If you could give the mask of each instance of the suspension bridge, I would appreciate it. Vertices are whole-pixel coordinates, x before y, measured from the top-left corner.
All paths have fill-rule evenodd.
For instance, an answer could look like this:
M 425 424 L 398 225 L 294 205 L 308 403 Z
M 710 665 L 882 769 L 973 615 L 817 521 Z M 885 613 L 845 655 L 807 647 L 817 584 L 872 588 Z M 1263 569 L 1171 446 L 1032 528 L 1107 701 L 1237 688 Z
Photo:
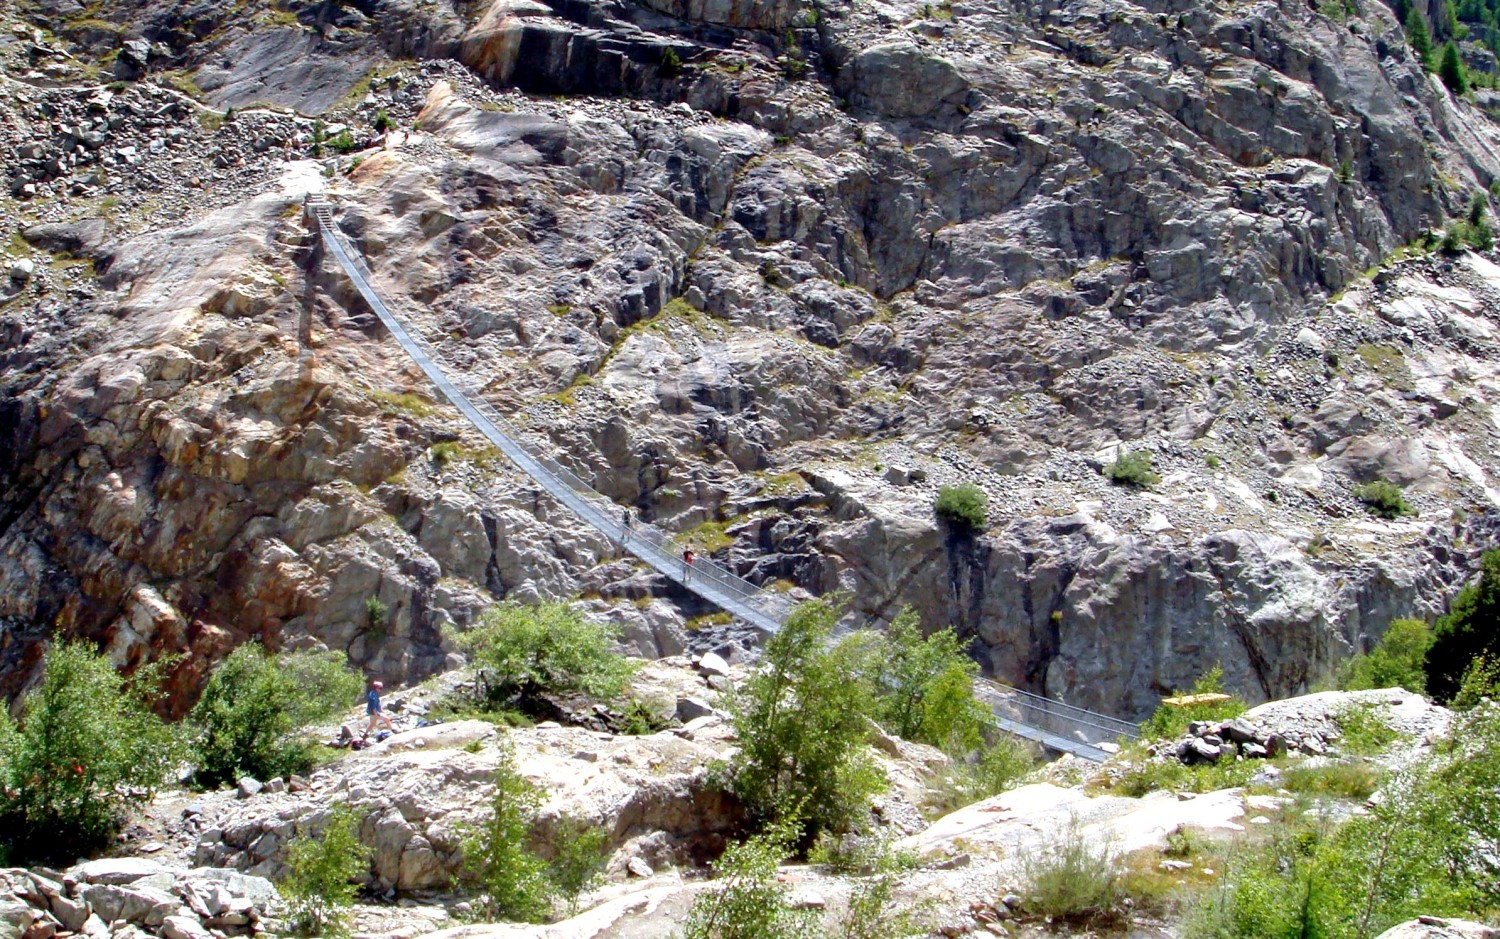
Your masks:
M 336 222 L 331 202 L 310 198 L 305 207 L 309 223 L 316 227 L 326 251 L 334 258 L 371 310 L 447 401 L 536 484 L 627 553 L 731 615 L 766 633 L 776 632 L 794 607 L 788 597 L 756 586 L 707 556 L 686 563 L 672 535 L 638 518 L 597 491 L 511 425 L 484 398 L 481 389 L 454 366 L 430 342 L 412 332 L 374 288 L 374 276 Z M 1136 736 L 1137 728 L 1131 723 L 983 679 L 976 686 L 976 695 L 992 710 L 998 728 L 1052 749 L 1100 763 L 1107 758 L 1111 742 Z

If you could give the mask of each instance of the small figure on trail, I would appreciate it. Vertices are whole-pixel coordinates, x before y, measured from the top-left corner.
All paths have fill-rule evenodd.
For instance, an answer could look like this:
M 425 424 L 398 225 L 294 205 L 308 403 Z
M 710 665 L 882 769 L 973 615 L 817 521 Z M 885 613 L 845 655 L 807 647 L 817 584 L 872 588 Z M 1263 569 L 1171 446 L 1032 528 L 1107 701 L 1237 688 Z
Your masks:
M 383 723 L 390 731 L 395 732 L 394 723 L 383 713 L 379 694 L 384 685 L 380 680 L 371 681 L 371 685 L 366 697 L 367 713 L 369 720 L 363 736 L 367 738 L 379 723 Z
M 622 517 L 622 528 L 624 533 L 628 535 L 633 528 L 633 515 L 628 507 L 623 510 Z
M 683 565 L 683 574 L 684 580 L 688 579 L 695 557 L 695 555 L 691 548 L 684 550 L 682 557 Z

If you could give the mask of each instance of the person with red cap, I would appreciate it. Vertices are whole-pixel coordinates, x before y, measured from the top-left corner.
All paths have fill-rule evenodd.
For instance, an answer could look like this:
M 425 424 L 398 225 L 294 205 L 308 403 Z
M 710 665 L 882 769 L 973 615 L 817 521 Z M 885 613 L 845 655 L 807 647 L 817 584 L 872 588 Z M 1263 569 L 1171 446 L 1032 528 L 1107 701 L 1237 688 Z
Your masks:
M 380 680 L 371 681 L 370 689 L 366 695 L 367 713 L 369 720 L 363 736 L 367 738 L 379 723 L 383 723 L 390 731 L 395 732 L 394 723 L 383 713 L 379 694 L 384 685 Z

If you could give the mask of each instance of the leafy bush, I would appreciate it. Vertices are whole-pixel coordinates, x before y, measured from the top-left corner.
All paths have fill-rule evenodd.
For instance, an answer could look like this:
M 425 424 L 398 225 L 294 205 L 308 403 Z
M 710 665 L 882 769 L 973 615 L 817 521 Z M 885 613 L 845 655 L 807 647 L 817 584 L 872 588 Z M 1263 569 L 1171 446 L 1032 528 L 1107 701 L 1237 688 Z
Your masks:
M 548 877 L 558 892 L 567 902 L 570 912 L 576 912 L 578 897 L 599 882 L 601 873 L 609 856 L 605 848 L 606 832 L 604 828 L 590 825 L 574 818 L 563 818 L 555 826 L 552 837 L 554 855 L 547 863 Z
M 368 627 L 373 630 L 381 630 L 386 626 L 390 612 L 388 606 L 382 600 L 375 596 L 366 598 L 365 607 Z
M 1152 487 L 1161 481 L 1161 477 L 1153 470 L 1151 454 L 1144 450 L 1118 454 L 1116 460 L 1104 469 L 1105 475 L 1113 483 L 1143 489 Z
M 1457 692 L 1448 704 L 1455 710 L 1466 711 L 1478 706 L 1486 700 L 1500 698 L 1500 661 L 1487 655 L 1481 655 L 1473 660 L 1464 674 Z
M 1375 706 L 1361 705 L 1346 708 L 1335 717 L 1340 729 L 1340 746 L 1345 753 L 1358 756 L 1374 756 L 1381 753 L 1401 735 L 1380 716 Z
M 973 684 L 980 667 L 964 653 L 964 647 L 950 626 L 924 638 L 916 615 L 909 608 L 901 612 L 884 633 L 864 634 L 866 670 L 875 696 L 874 718 L 888 731 L 904 739 L 930 744 L 952 753 L 966 753 L 981 744 L 981 731 L 989 724 L 990 712 L 974 697 Z
M 1373 513 L 1387 519 L 1391 519 L 1414 514 L 1414 510 L 1406 501 L 1400 487 L 1385 480 L 1377 480 L 1355 488 L 1354 495 L 1360 501 Z
M 357 149 L 358 145 L 350 131 L 346 129 L 326 141 L 327 145 L 336 152 L 340 154 L 347 154 Z
M 941 487 L 934 504 L 934 511 L 938 518 L 949 523 L 962 530 L 983 531 L 987 523 L 988 499 L 984 491 L 972 484 L 964 483 L 959 485 Z
M 1462 589 L 1451 604 L 1449 613 L 1438 619 L 1433 629 L 1433 640 L 1426 657 L 1427 691 L 1440 701 L 1448 701 L 1457 694 L 1464 675 L 1474 661 L 1483 656 L 1500 660 L 1500 629 L 1495 628 L 1500 619 L 1500 551 L 1486 551 L 1481 560 L 1481 571 L 1478 580 Z
M 496 767 L 489 816 L 466 836 L 463 849 L 464 869 L 484 893 L 479 902 L 488 914 L 503 919 L 526 922 L 543 922 L 550 916 L 553 887 L 547 875 L 547 863 L 528 848 L 531 830 L 541 801 L 541 791 L 519 774 L 513 750 L 506 745 L 501 751 Z
M 245 644 L 236 649 L 210 676 L 202 696 L 188 718 L 198 733 L 194 745 L 197 767 L 195 779 L 202 786 L 218 785 L 248 774 L 262 779 L 306 771 L 313 763 L 314 744 L 300 734 L 305 725 L 333 716 L 356 701 L 362 685 L 360 678 L 346 667 L 344 655 L 334 652 L 300 652 L 271 657 L 257 644 Z
M 360 820 L 349 805 L 338 805 L 332 809 L 325 828 L 316 834 L 306 833 L 291 843 L 288 860 L 288 872 L 278 887 L 287 904 L 288 929 L 293 935 L 331 939 L 346 939 L 350 934 L 348 913 L 358 892 L 357 882 L 368 872 L 370 849 L 359 841 L 358 831 Z
M 1426 684 L 1425 664 L 1428 651 L 1433 643 L 1433 632 L 1425 621 L 1399 618 L 1391 622 L 1385 633 L 1368 654 L 1356 654 L 1342 666 L 1339 672 L 1338 687 L 1343 690 L 1365 690 L 1397 687 L 1420 694 L 1425 692 Z
M 1049 917 L 1055 922 L 1095 922 L 1115 918 L 1122 898 L 1119 860 L 1110 845 L 1093 843 L 1084 837 L 1075 822 L 1063 837 L 1060 844 L 1042 847 L 1022 858 L 1022 869 L 1026 884 L 1023 894 L 1028 913 Z
M 826 598 L 801 604 L 766 645 L 761 668 L 724 697 L 742 748 L 726 785 L 743 801 L 753 822 L 763 826 L 797 816 L 809 841 L 824 830 L 845 831 L 867 810 L 870 797 L 885 785 L 868 749 L 869 717 L 875 710 L 873 690 L 862 673 L 859 642 L 848 639 L 830 647 L 828 640 L 844 605 Z
M 130 683 L 121 677 L 106 658 L 81 643 L 55 645 L 46 655 L 42 683 L 21 700 L 19 726 L 13 725 L 6 709 L 0 706 L 0 846 L 12 864 L 34 861 L 71 861 L 106 844 L 118 830 L 130 805 L 148 801 L 182 756 L 178 735 L 149 711 L 148 696 L 160 675 L 156 669 L 144 669 Z
M 395 128 L 396 124 L 385 109 L 379 109 L 373 123 L 374 130 L 379 133 L 385 133 Z
M 896 910 L 894 902 L 899 873 L 921 864 L 914 855 L 893 851 L 890 838 L 871 837 L 835 839 L 825 835 L 808 858 L 814 863 L 826 865 L 831 872 L 843 875 L 852 881 L 852 889 L 845 912 L 830 929 L 820 934 L 829 939 L 905 939 L 910 936 L 927 934 L 916 922 L 923 904 L 914 909 Z
M 814 910 L 792 910 L 786 889 L 777 883 L 778 863 L 790 854 L 799 830 L 791 819 L 784 819 L 744 842 L 729 847 L 715 865 L 715 877 L 723 883 L 719 889 L 701 894 L 695 900 L 686 918 L 680 939 L 797 939 L 817 935 L 818 917 Z
M 609 624 L 588 620 L 570 604 L 549 601 L 532 607 L 507 602 L 486 612 L 477 627 L 460 639 L 460 646 L 469 652 L 480 673 L 483 696 L 492 706 L 518 702 L 523 709 L 546 695 L 580 693 L 604 700 L 618 697 L 638 665 L 612 650 L 618 629 Z
M 941 815 L 1009 790 L 1023 781 L 1037 766 L 1041 756 L 1035 747 L 1025 740 L 998 733 L 992 743 L 965 757 L 955 758 L 941 776 L 930 786 L 926 808 L 930 814 Z
M 1242 714 L 1247 708 L 1246 702 L 1232 695 L 1228 700 L 1180 706 L 1163 703 L 1141 727 L 1141 735 L 1147 739 L 1177 739 L 1185 734 L 1190 723 L 1197 720 L 1210 721 L 1229 720 Z M 1223 693 L 1222 683 L 1223 675 L 1222 666 L 1216 666 L 1196 680 L 1190 691 L 1174 691 L 1173 697 Z

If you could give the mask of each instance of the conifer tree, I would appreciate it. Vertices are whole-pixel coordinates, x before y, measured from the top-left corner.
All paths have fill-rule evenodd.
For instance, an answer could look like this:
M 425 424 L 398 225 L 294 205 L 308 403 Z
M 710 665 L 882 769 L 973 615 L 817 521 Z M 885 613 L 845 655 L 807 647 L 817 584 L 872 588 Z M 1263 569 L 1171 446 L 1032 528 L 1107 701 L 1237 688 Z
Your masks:
M 1438 72 L 1441 79 L 1451 92 L 1457 95 L 1462 95 L 1467 93 L 1469 89 L 1469 80 L 1455 43 L 1450 41 L 1443 46 Z
M 1405 23 L 1408 43 L 1417 59 L 1425 70 L 1431 71 L 1431 61 L 1432 49 L 1431 38 L 1425 18 L 1419 9 L 1413 6 L 1409 12 Z

